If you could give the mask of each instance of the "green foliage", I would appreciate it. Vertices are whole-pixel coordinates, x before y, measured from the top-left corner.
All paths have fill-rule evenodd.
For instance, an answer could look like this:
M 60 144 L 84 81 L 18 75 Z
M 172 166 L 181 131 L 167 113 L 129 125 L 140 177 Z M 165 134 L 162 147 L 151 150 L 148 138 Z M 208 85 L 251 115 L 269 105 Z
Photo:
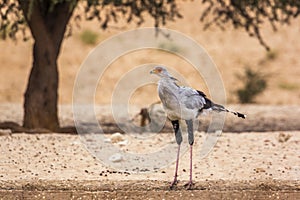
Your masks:
M 34 8 L 37 8 L 42 15 L 46 16 L 50 13 L 60 12 L 58 8 L 63 4 L 68 5 L 70 13 L 76 8 L 83 9 L 72 18 L 78 23 L 82 18 L 89 20 L 95 19 L 99 21 L 102 29 L 106 29 L 110 22 L 115 22 L 121 19 L 126 19 L 127 23 L 134 22 L 139 25 L 145 22 L 144 16 L 148 13 L 154 21 L 154 26 L 158 27 L 166 24 L 167 21 L 172 21 L 182 17 L 177 6 L 179 3 L 175 0 L 159 1 L 147 0 L 91 0 L 81 1 L 81 6 L 78 6 L 78 0 L 53 0 L 49 1 L 41 0 L 18 0 L 13 1 L 5 0 L 0 0 L 0 29 L 2 38 L 8 38 L 16 39 L 16 33 L 20 31 L 25 34 L 26 23 L 24 17 L 29 20 L 32 14 Z M 204 23 L 204 30 L 212 25 L 216 25 L 222 29 L 226 28 L 228 24 L 232 24 L 234 28 L 243 28 L 249 35 L 257 38 L 261 44 L 269 51 L 269 46 L 265 43 L 261 34 L 261 28 L 264 22 L 269 22 L 275 31 L 278 24 L 290 24 L 291 19 L 298 17 L 300 13 L 300 1 L 292 0 L 229 0 L 203 0 L 202 3 L 204 8 L 202 13 L 199 13 L 201 21 Z
M 0 35 L 1 39 L 11 38 L 11 39 L 15 40 L 17 32 L 21 32 L 23 35 L 24 40 L 28 40 L 25 34 L 26 24 L 24 17 L 20 11 L 20 8 L 16 1 L 6 1 L 0 0 Z
M 140 26 L 144 21 L 144 14 L 148 14 L 154 21 L 154 26 L 157 27 L 166 24 L 167 21 L 173 21 L 177 18 L 181 18 L 182 17 L 178 10 L 177 6 L 177 2 L 174 0 L 163 1 L 143 0 L 105 0 L 101 1 L 95 0 L 87 0 L 86 3 L 84 12 L 85 12 L 85 20 L 91 20 L 95 19 L 99 21 L 102 29 L 106 29 L 111 21 L 117 22 L 120 19 L 124 19 L 128 22 L 126 23 L 135 22 Z M 80 13 L 77 17 L 76 15 L 75 18 L 81 18 Z
M 97 41 L 98 37 L 97 33 L 94 32 L 90 30 L 85 30 L 80 34 L 80 38 L 82 42 L 88 45 L 95 45 Z
M 167 21 L 173 21 L 177 18 L 181 18 L 182 17 L 178 10 L 176 1 L 174 0 L 163 1 L 143 0 L 101 0 L 103 1 L 95 0 L 91 0 L 81 1 L 80 6 L 78 6 L 78 0 L 53 0 L 49 1 L 39 0 L 18 0 L 13 1 L 5 0 L 0 0 L 0 30 L 2 38 L 7 38 L 16 39 L 16 32 L 22 32 L 25 39 L 27 38 L 25 29 L 28 27 L 26 21 L 30 20 L 35 9 L 38 9 L 38 12 L 45 18 L 51 18 L 51 14 L 55 15 L 61 12 L 60 8 L 63 5 L 67 5 L 71 14 L 75 8 L 79 9 L 80 11 L 73 15 L 73 20 L 70 20 L 78 24 L 82 19 L 89 20 L 98 20 L 101 28 L 106 29 L 111 22 L 116 22 L 121 19 L 125 19 L 129 23 L 133 22 L 140 26 L 145 21 L 144 17 L 147 13 L 154 21 L 154 26 L 157 27 L 166 24 Z M 70 14 L 64 11 L 66 15 Z M 71 22 L 68 26 L 72 26 Z
M 276 31 L 279 24 L 285 24 L 289 25 L 292 19 L 298 17 L 300 13 L 300 1 L 296 0 L 229 0 L 203 0 L 202 2 L 207 5 L 203 12 L 201 17 L 201 21 L 205 23 L 205 27 L 206 28 L 212 25 L 216 25 L 222 29 L 226 29 L 226 25 L 232 24 L 234 28 L 243 28 L 251 37 L 253 36 L 257 38 L 261 45 L 262 45 L 268 50 L 270 50 L 269 46 L 264 42 L 261 32 L 261 28 L 264 23 L 267 22 L 271 25 L 274 31 Z M 207 20 L 206 22 L 203 20 Z
M 267 83 L 266 76 L 261 74 L 259 71 L 255 71 L 248 67 L 246 67 L 243 75 L 237 75 L 238 79 L 243 82 L 243 87 L 237 90 L 236 93 L 241 104 L 242 103 L 252 103 L 255 101 L 253 101 L 256 96 L 261 93 L 266 89 L 267 85 Z
M 282 82 L 278 84 L 278 87 L 281 89 L 290 91 L 294 91 L 299 89 L 300 88 L 298 84 L 294 83 L 296 84 L 286 82 Z

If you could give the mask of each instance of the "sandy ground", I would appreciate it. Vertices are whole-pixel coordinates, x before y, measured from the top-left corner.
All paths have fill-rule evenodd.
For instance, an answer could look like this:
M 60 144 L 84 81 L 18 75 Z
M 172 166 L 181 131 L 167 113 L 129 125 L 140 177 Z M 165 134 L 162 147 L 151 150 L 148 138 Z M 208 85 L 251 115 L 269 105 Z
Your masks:
M 299 199 L 300 191 L 300 158 L 299 154 L 300 132 L 284 130 L 294 124 L 299 125 L 297 118 L 299 111 L 299 106 L 239 106 L 229 105 L 248 114 L 249 119 L 241 121 L 227 115 L 229 122 L 237 125 L 241 123 L 240 130 L 247 128 L 247 124 L 255 125 L 270 129 L 274 126 L 270 121 L 275 121 L 281 131 L 224 133 L 219 137 L 218 141 L 208 156 L 201 158 L 200 153 L 207 139 L 214 135 L 196 131 L 195 136 L 193 174 L 195 183 L 194 190 L 186 191 L 183 185 L 187 182 L 189 175 L 189 156 L 186 143 L 183 145 L 179 169 L 179 183 L 175 190 L 169 190 L 168 186 L 173 177 L 176 148 L 173 133 L 131 133 L 123 134 L 121 139 L 114 139 L 116 133 L 94 134 L 81 135 L 52 133 L 42 134 L 27 134 L 23 133 L 11 134 L 9 130 L 0 129 L 0 195 L 0 199 L 63 199 L 126 199 L 169 199 L 256 199 Z M 22 106 L 18 104 L 2 104 L 0 108 L 1 112 L 0 122 L 11 121 L 22 124 Z M 62 126 L 74 125 L 71 106 L 60 106 L 60 118 Z M 96 106 L 96 114 L 102 122 L 110 122 L 112 129 L 107 126 L 105 130 L 114 130 L 115 125 L 108 120 L 112 118 L 107 106 Z M 123 153 L 122 158 L 112 163 L 111 159 L 117 155 L 110 150 L 111 146 Z M 153 158 L 154 152 L 162 152 L 155 163 L 144 158 Z M 126 157 L 129 153 L 138 157 L 134 162 Z M 134 114 L 139 111 L 140 107 L 136 106 Z M 166 147 L 170 147 L 167 152 L 162 150 Z
M 245 120 L 238 118 L 231 114 L 227 114 L 224 123 L 223 132 L 254 132 L 277 131 L 295 131 L 300 130 L 300 106 L 296 105 L 234 105 L 230 104 L 225 106 L 229 109 L 238 111 L 247 115 L 247 119 Z M 23 107 L 21 104 L 8 103 L 4 104 L 0 104 L 0 109 L 1 113 L 0 118 L 0 129 L 8 128 L 7 122 L 12 123 L 13 125 L 17 124 L 19 126 L 13 126 L 12 132 L 25 132 L 20 125 L 22 125 L 23 115 Z M 95 114 L 102 128 L 105 133 L 124 132 L 116 124 L 116 118 L 112 116 L 111 105 L 95 105 Z M 72 105 L 59 105 L 59 113 L 60 125 L 63 127 L 74 127 L 73 110 Z M 141 116 L 137 114 L 145 107 L 138 105 L 128 105 L 130 110 L 128 120 L 127 118 L 121 122 L 128 126 L 133 125 L 139 126 L 141 121 Z M 203 116 L 199 117 L 199 131 L 207 131 L 213 115 L 208 114 Z M 166 123 L 164 129 L 163 127 L 162 132 L 170 132 L 173 130 L 170 123 Z M 134 122 L 130 120 L 134 118 Z
M 200 159 L 199 154 L 202 142 L 205 137 L 205 133 L 197 133 L 194 148 L 194 169 L 193 173 L 195 184 L 194 190 L 190 192 L 185 191 L 184 186 L 188 179 L 189 170 L 188 153 L 182 154 L 179 169 L 179 183 L 176 189 L 177 194 L 168 189 L 168 182 L 173 178 L 174 162 L 165 167 L 145 173 L 126 172 L 110 168 L 105 160 L 101 162 L 87 151 L 83 142 L 78 135 L 50 134 L 14 134 L 0 137 L 0 161 L 0 194 L 3 198 L 10 197 L 34 197 L 34 195 L 45 195 L 49 197 L 54 195 L 63 196 L 84 194 L 88 196 L 93 195 L 105 197 L 108 199 L 113 198 L 121 199 L 125 195 L 129 195 L 128 199 L 137 198 L 139 194 L 146 194 L 146 198 L 161 199 L 182 194 L 187 199 L 192 195 L 203 195 L 208 198 L 211 193 L 205 195 L 205 191 L 218 191 L 214 194 L 218 197 L 234 197 L 234 193 L 228 191 L 235 191 L 237 196 L 244 195 L 254 198 L 253 190 L 258 196 L 275 195 L 275 197 L 299 197 L 300 183 L 300 159 L 299 154 L 300 132 L 266 132 L 264 133 L 244 133 L 240 134 L 226 133 L 222 135 L 213 150 L 207 157 Z M 124 135 L 130 141 L 125 149 L 137 154 L 142 151 L 149 152 L 157 150 L 163 144 L 170 143 L 173 139 L 173 133 L 159 135 L 159 139 L 141 140 Z M 288 136 L 287 141 L 281 141 L 282 135 Z M 106 134 L 107 138 L 111 138 L 112 134 Z M 162 196 L 152 196 L 157 193 Z
M 137 180 L 144 179 L 165 181 L 172 178 L 174 164 L 169 163 L 170 166 L 158 170 L 154 173 L 136 174 L 129 171 L 132 174 L 107 173 L 107 170 L 115 171 L 106 167 L 88 152 L 79 136 L 75 135 L 53 134 L 36 134 L 32 135 L 28 134 L 14 134 L 11 136 L 1 136 L 1 180 L 66 180 L 70 179 L 79 180 Z M 281 133 L 291 136 L 286 142 L 280 141 L 279 133 L 273 132 L 265 133 L 248 133 L 238 134 L 224 133 L 209 156 L 201 160 L 197 154 L 200 150 L 201 144 L 204 137 L 203 133 L 196 134 L 196 143 L 194 148 L 195 154 L 194 170 L 195 180 L 201 180 L 212 179 L 217 180 L 221 179 L 226 180 L 254 180 L 258 179 L 291 180 L 298 180 L 300 173 L 299 162 L 300 164 L 299 149 L 300 137 L 299 132 L 289 132 Z M 135 153 L 143 153 L 157 150 L 163 144 L 167 144 L 173 141 L 173 134 L 163 134 L 156 138 L 151 137 L 143 140 L 126 136 L 130 143 L 126 146 L 125 151 Z M 179 180 L 188 180 L 188 154 L 185 154 L 181 159 Z

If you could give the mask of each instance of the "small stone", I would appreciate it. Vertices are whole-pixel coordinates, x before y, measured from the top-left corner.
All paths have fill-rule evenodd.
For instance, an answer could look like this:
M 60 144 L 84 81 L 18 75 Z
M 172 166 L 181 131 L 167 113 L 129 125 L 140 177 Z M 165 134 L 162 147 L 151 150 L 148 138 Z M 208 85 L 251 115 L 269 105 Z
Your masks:
M 291 135 L 287 134 L 281 132 L 278 137 L 278 141 L 281 143 L 287 142 L 291 137 Z
M 121 141 L 117 143 L 120 147 L 125 146 L 128 144 L 128 140 L 123 140 L 125 141 Z
M 261 168 L 256 168 L 253 170 L 257 173 L 261 173 L 266 172 L 265 169 Z
M 121 154 L 117 153 L 109 157 L 109 160 L 113 162 L 121 162 L 123 160 L 123 156 Z
M 111 143 L 111 139 L 109 138 L 105 138 L 104 141 L 104 143 Z

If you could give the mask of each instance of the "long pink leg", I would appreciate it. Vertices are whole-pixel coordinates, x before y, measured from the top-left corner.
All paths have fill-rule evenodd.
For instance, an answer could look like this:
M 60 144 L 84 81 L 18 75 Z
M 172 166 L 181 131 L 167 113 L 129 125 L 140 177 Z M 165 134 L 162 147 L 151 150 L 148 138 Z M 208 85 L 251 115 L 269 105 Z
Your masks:
M 192 164 L 192 160 L 193 146 L 194 140 L 193 125 L 193 121 L 191 120 L 186 120 L 186 122 L 188 129 L 188 139 L 190 146 L 190 178 L 189 182 L 185 185 L 187 188 L 187 189 L 191 189 L 193 185 L 192 178 L 192 168 L 193 168 Z
M 192 160 L 192 156 L 193 148 L 192 150 L 193 145 L 190 145 L 190 178 L 189 182 L 185 185 L 187 188 L 187 189 L 191 189 L 193 185 L 192 178 L 192 167 L 193 169 Z
M 177 177 L 178 169 L 179 161 L 180 149 L 180 145 L 178 145 L 178 149 L 176 163 L 175 172 L 174 179 L 170 186 L 170 189 L 174 189 L 173 188 L 178 182 Z

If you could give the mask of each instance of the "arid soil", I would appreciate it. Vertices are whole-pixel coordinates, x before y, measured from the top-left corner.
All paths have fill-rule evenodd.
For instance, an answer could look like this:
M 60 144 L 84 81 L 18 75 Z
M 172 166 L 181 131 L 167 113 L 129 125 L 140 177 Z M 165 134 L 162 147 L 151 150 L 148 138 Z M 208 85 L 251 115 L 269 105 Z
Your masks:
M 300 195 L 300 159 L 299 154 L 300 132 L 289 130 L 293 126 L 298 127 L 299 106 L 236 106 L 228 105 L 232 108 L 238 109 L 248 115 L 247 120 L 239 120 L 229 114 L 226 118 L 225 127 L 229 127 L 227 132 L 219 136 L 218 141 L 208 156 L 201 158 L 200 153 L 205 141 L 212 135 L 201 131 L 195 132 L 193 175 L 195 183 L 193 190 L 187 191 L 184 187 L 189 175 L 189 165 L 187 147 L 184 143 L 179 169 L 179 183 L 175 190 L 170 190 L 168 186 L 173 177 L 174 165 L 174 159 L 176 155 L 176 149 L 160 156 L 165 159 L 171 159 L 166 165 L 155 168 L 145 168 L 139 172 L 124 167 L 131 161 L 129 159 L 122 165 L 123 160 L 117 160 L 117 168 L 111 166 L 108 161 L 98 157 L 95 152 L 107 152 L 97 138 L 97 134 L 89 134 L 85 135 L 53 133 L 13 133 L 7 129 L 0 129 L 0 193 L 0 199 L 63 199 L 142 199 L 225 199 L 298 199 Z M 121 138 L 114 139 L 115 131 L 119 130 L 112 120 L 108 106 L 98 106 L 95 111 L 104 129 L 105 144 L 119 149 L 124 153 L 128 152 L 138 155 L 147 155 L 162 149 L 167 145 L 175 145 L 173 133 L 171 131 L 157 134 L 151 133 L 129 133 L 121 134 Z M 0 126 L 6 121 L 21 125 L 22 121 L 22 106 L 18 104 L 1 104 Z M 62 126 L 74 126 L 72 107 L 67 105 L 59 107 Z M 245 132 L 250 125 L 254 127 L 261 126 L 261 131 L 271 130 L 277 128 L 282 131 L 253 132 Z M 239 127 L 239 133 L 230 133 L 234 124 Z M 132 116 L 137 113 L 141 107 L 137 106 Z M 114 155 L 108 155 L 109 159 Z M 133 167 L 138 169 L 139 165 Z
M 113 199 L 140 199 L 141 195 L 147 199 L 184 199 L 229 198 L 246 198 L 295 199 L 299 198 L 300 184 L 299 180 L 300 174 L 300 159 L 299 155 L 300 133 L 287 131 L 286 132 L 244 133 L 239 134 L 229 133 L 222 134 L 211 153 L 206 158 L 200 159 L 199 152 L 204 138 L 206 137 L 204 133 L 196 133 L 196 143 L 194 149 L 194 169 L 193 174 L 195 183 L 194 190 L 186 191 L 183 185 L 188 179 L 189 169 L 187 152 L 182 155 L 179 168 L 179 183 L 175 190 L 170 191 L 168 186 L 173 177 L 174 163 L 159 169 L 145 173 L 125 172 L 121 170 L 113 169 L 108 166 L 106 161 L 100 161 L 88 152 L 83 142 L 78 135 L 50 134 L 13 134 L 0 137 L 0 158 L 1 162 L 0 169 L 0 196 L 4 199 L 42 198 L 44 196 L 48 198 L 80 198 L 78 197 Z M 147 138 L 142 140 L 125 135 L 130 142 L 124 147 L 134 153 L 155 151 L 163 144 L 167 144 L 173 141 L 173 133 L 158 135 L 155 139 Z M 112 134 L 106 134 L 105 137 L 112 138 Z
M 13 182 L 5 182 L 7 188 L 1 188 L 0 194 L 3 199 L 150 199 L 182 199 L 186 200 L 193 199 L 250 199 L 299 199 L 299 182 L 294 181 L 271 181 L 267 180 L 261 181 L 237 181 L 233 182 L 223 181 L 205 181 L 197 182 L 193 190 L 186 190 L 183 188 L 179 188 L 175 190 L 169 190 L 167 186 L 169 182 L 163 181 L 106 181 L 86 181 L 63 180 L 59 181 L 36 181 L 19 183 Z M 10 185 L 15 185 L 15 189 Z
M 110 161 L 102 159 L 95 152 L 105 152 L 106 145 L 120 149 L 125 154 L 147 155 L 162 149 L 167 145 L 175 145 L 174 137 L 172 132 L 155 134 L 151 133 L 131 133 L 121 134 L 121 138 L 114 138 L 116 129 L 106 129 L 112 131 L 104 134 L 105 148 L 97 138 L 97 134 L 89 134 L 85 135 L 53 133 L 36 134 L 15 133 L 11 134 L 10 130 L 0 130 L 1 135 L 0 140 L 0 198 L 5 199 L 60 199 L 64 198 L 71 199 L 171 199 L 206 199 L 210 198 L 219 199 L 298 199 L 300 194 L 300 165 L 299 149 L 300 139 L 300 132 L 283 130 L 289 126 L 281 125 L 281 131 L 274 132 L 243 132 L 237 133 L 227 132 L 219 136 L 218 141 L 208 156 L 201 158 L 200 153 L 205 142 L 211 135 L 204 132 L 195 132 L 193 175 L 195 183 L 193 190 L 187 191 L 184 186 L 189 176 L 189 165 L 187 147 L 184 143 L 179 169 L 179 183 L 175 190 L 170 190 L 168 186 L 173 177 L 174 165 L 175 149 L 160 157 L 167 159 L 172 158 L 167 164 L 154 169 L 150 167 L 139 171 L 125 168 L 130 160 L 117 160 L 117 166 L 111 167 Z M 240 110 L 248 114 L 249 119 L 243 120 L 247 123 L 260 124 L 251 111 L 256 110 L 257 119 L 272 118 L 281 121 L 285 115 L 286 123 L 294 121 L 288 118 L 291 109 L 298 113 L 299 107 L 278 107 L 277 111 L 273 113 L 275 107 L 251 107 L 239 106 Z M 0 105 L 2 115 L 0 121 L 12 121 L 21 124 L 22 116 L 22 106 L 14 104 Z M 61 125 L 66 126 L 73 125 L 71 106 L 60 106 L 60 113 Z M 107 107 L 95 107 L 98 118 L 110 118 Z M 241 120 L 235 121 L 233 116 L 226 116 L 232 122 L 238 124 Z M 272 125 L 265 123 L 263 127 L 271 130 Z
M 239 133 L 246 132 L 284 131 L 295 131 L 300 130 L 300 106 L 296 105 L 230 105 L 226 105 L 227 108 L 241 112 L 248 116 L 245 120 L 238 118 L 231 114 L 226 115 L 224 123 L 223 132 L 235 132 Z M 20 104 L 5 103 L 7 104 L 0 104 L 0 109 L 1 113 L 0 118 L 0 129 L 10 128 L 12 132 L 50 132 L 47 130 L 36 130 L 29 131 L 21 127 L 23 116 L 23 106 Z M 95 114 L 104 132 L 106 133 L 125 132 L 116 125 L 116 119 L 113 117 L 111 107 L 110 105 L 95 105 Z M 59 113 L 60 123 L 63 128 L 61 132 L 74 133 L 76 132 L 74 125 L 72 105 L 59 105 Z M 138 105 L 131 106 L 131 112 L 128 119 L 123 122 L 125 126 L 135 125 L 140 126 L 141 121 L 140 110 L 145 107 Z M 199 131 L 207 131 L 212 119 L 212 114 L 208 114 L 199 117 Z M 171 132 L 172 130 L 171 123 L 167 122 L 161 132 Z M 132 130 L 138 132 L 138 130 Z

